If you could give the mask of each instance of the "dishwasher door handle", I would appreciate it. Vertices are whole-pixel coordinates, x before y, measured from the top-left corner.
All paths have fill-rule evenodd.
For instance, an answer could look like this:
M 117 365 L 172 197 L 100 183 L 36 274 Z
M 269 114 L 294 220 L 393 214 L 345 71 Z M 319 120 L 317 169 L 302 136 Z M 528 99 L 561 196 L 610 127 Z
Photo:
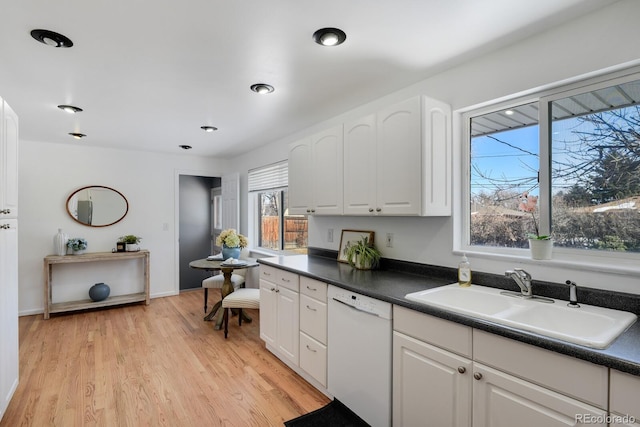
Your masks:
M 363 310 L 351 305 L 344 302 L 333 297 L 332 296 L 332 300 L 341 304 L 349 308 L 359 312 L 377 317 L 381 317 L 378 314 Z

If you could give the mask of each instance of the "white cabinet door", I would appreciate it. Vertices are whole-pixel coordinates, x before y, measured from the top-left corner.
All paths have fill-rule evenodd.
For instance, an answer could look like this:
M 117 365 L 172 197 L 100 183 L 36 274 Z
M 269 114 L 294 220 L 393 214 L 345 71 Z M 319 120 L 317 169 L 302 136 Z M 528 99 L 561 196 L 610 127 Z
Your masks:
M 339 215 L 343 214 L 343 127 L 340 125 L 314 135 L 311 138 L 312 151 L 311 149 L 312 160 L 311 171 L 313 195 L 313 214 Z
M 342 124 L 289 145 L 289 176 L 288 195 L 289 212 L 293 214 L 314 214 L 337 215 L 342 214 L 343 198 L 343 133 Z
M 275 284 L 264 279 L 260 279 L 260 337 L 267 345 L 275 346 L 277 337 L 277 288 Z
M 640 409 L 638 406 L 638 402 L 640 394 L 640 377 L 618 371 L 611 368 L 610 373 L 610 409 L 612 418 L 611 423 L 612 426 L 640 426 Z
M 512 426 L 525 427 L 562 427 L 589 424 L 595 426 L 606 426 L 606 412 L 593 406 L 587 404 L 480 364 L 475 363 L 473 370 L 474 379 L 473 384 L 473 427 L 508 427 Z M 586 423 L 582 420 L 587 418 L 596 422 Z
M 377 151 L 376 118 L 374 113 L 356 121 L 345 123 L 344 128 L 344 215 L 368 215 L 376 213 L 377 203 L 377 187 L 376 183 L 377 169 L 376 155 Z
M 321 343 L 301 331 L 300 334 L 300 367 L 303 369 L 323 386 L 326 387 L 327 383 L 327 346 Z
M 390 106 L 378 112 L 376 121 L 377 135 L 377 176 L 376 180 L 377 194 L 377 205 L 383 215 L 421 215 L 422 169 L 421 124 L 421 97 L 415 97 L 401 103 Z
M 442 427 L 467 427 L 471 426 L 472 390 L 472 362 L 467 359 L 397 332 L 393 333 L 393 426 L 415 426 L 430 425 Z
M 18 219 L 0 219 L 0 349 L 0 406 L 0 419 L 1 419 L 13 395 L 18 384 L 19 369 L 18 314 L 18 244 L 17 231 Z
M 423 141 L 423 153 L 422 166 L 423 170 L 422 193 L 422 214 L 428 216 L 450 216 L 452 209 L 452 182 L 453 174 L 452 169 L 451 146 L 452 142 L 451 107 L 445 103 L 425 97 L 423 97 L 422 113 L 423 119 L 422 137 Z
M 0 202 L 0 218 L 18 218 L 18 117 L 8 104 L 0 98 Z
M 277 349 L 283 357 L 296 366 L 298 365 L 299 343 L 299 304 L 298 293 L 286 288 L 279 286 L 277 294 L 277 339 L 276 343 Z
M 313 204 L 311 164 L 311 138 L 306 138 L 289 145 L 288 164 L 288 199 L 289 213 L 294 214 L 308 214 L 312 213 Z

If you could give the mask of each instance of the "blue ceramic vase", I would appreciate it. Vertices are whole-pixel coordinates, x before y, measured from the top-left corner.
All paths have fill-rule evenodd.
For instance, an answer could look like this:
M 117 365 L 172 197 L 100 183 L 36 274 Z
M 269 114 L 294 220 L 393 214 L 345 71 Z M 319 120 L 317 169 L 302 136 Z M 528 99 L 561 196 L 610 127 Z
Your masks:
M 110 288 L 107 284 L 103 283 L 97 283 L 90 288 L 89 292 L 89 296 L 92 301 L 96 302 L 104 300 L 109 296 L 110 292 Z
M 239 259 L 240 253 L 241 253 L 241 249 L 242 248 L 238 247 L 231 248 L 224 245 L 223 244 L 222 251 L 222 259 L 225 260 L 230 258 Z

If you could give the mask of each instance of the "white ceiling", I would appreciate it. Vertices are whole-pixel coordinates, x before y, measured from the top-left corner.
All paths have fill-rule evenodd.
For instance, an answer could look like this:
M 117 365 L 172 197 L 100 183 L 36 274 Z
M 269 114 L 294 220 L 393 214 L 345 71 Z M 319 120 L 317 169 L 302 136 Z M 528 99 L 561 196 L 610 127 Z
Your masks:
M 415 83 L 473 57 L 514 42 L 611 3 L 603 0 L 329 0 L 313 2 L 306 0 L 6 0 L 0 8 L 0 94 L 19 114 L 21 139 L 175 153 L 184 153 L 177 145 L 192 145 L 191 155 L 230 157 L 279 139 L 365 103 Z M 75 43 L 71 49 L 54 48 L 38 43 L 30 35 L 30 30 L 42 28 L 62 33 Z M 323 27 L 339 27 L 348 34 L 344 45 L 323 48 L 312 41 L 312 32 Z M 262 82 L 275 86 L 275 92 L 264 96 L 249 91 L 249 85 Z M 85 111 L 71 116 L 55 107 L 61 103 L 82 107 Z M 205 124 L 220 128 L 209 134 L 199 128 Z M 67 135 L 77 131 L 88 136 L 79 141 Z

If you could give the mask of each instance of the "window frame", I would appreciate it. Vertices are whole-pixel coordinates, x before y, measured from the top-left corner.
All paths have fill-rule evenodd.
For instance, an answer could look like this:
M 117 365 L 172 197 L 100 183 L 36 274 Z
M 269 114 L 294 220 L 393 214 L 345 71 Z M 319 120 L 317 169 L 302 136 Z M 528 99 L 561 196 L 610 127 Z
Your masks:
M 552 102 L 573 95 L 591 91 L 629 81 L 640 79 L 640 66 L 635 68 L 562 83 L 505 98 L 456 111 L 454 118 L 454 125 L 459 133 L 460 142 L 458 155 L 460 171 L 456 174 L 460 181 L 453 188 L 459 188 L 456 213 L 460 216 L 454 223 L 454 254 L 466 253 L 485 258 L 496 259 L 511 259 L 520 262 L 575 267 L 603 272 L 638 272 L 639 253 L 575 249 L 555 247 L 552 260 L 530 260 L 529 249 L 470 245 L 471 149 L 470 123 L 473 117 L 537 101 L 539 109 L 539 161 L 540 229 L 541 234 L 546 234 L 550 231 L 551 217 L 551 146 L 549 141 L 551 124 L 549 108 Z

